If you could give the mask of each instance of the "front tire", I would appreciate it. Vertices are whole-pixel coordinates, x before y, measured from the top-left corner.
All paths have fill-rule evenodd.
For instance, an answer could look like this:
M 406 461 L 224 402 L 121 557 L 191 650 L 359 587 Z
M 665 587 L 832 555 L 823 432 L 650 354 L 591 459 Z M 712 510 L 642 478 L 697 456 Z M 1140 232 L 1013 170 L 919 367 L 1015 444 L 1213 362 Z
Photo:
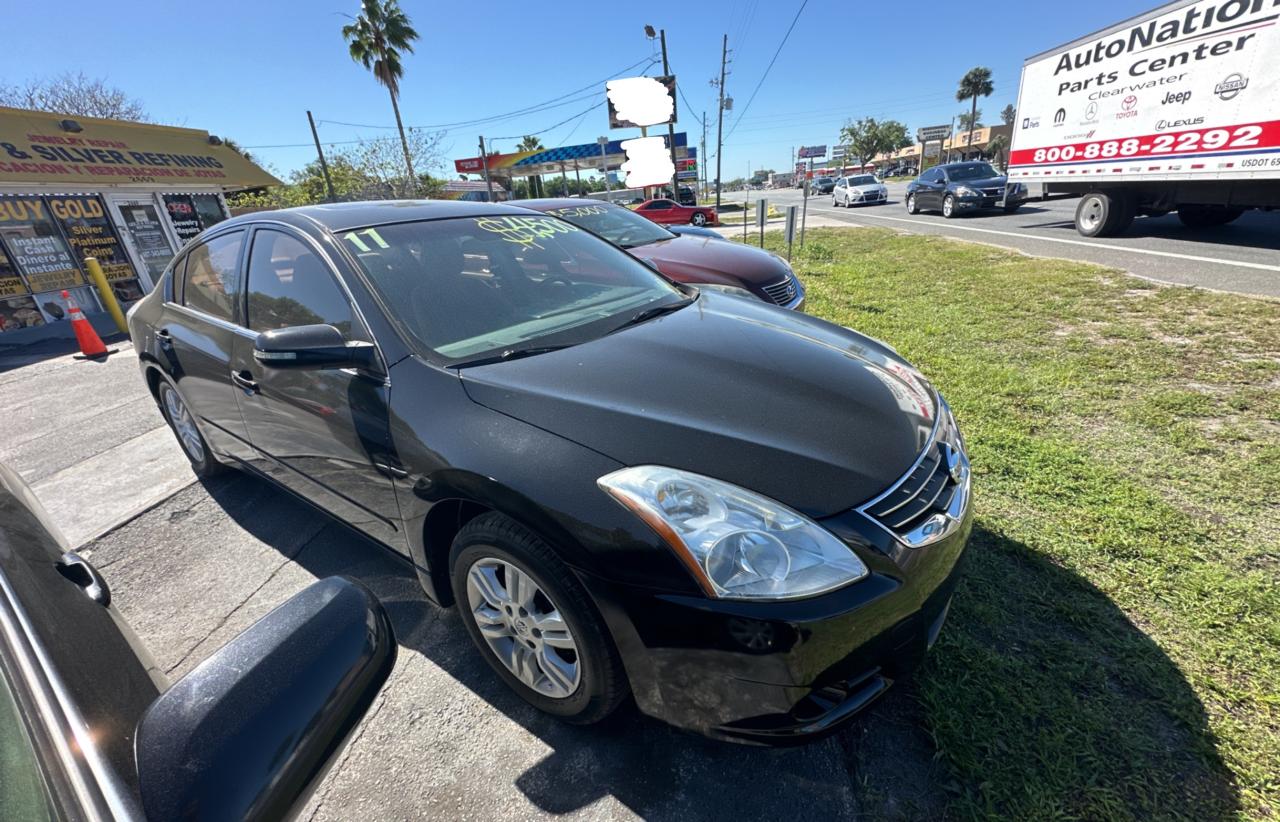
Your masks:
M 950 219 L 956 217 L 955 207 L 956 207 L 954 195 L 948 194 L 944 198 L 942 206 L 942 214 L 944 218 Z
M 1137 210 L 1137 199 L 1126 191 L 1092 191 L 1083 196 L 1077 208 L 1075 221 L 1078 233 L 1086 237 L 1105 237 L 1112 236 L 1125 230 L 1131 225 Z
M 162 379 L 159 386 L 158 397 L 163 416 L 168 423 L 185 455 L 188 459 L 196 476 L 202 479 L 210 478 L 224 472 L 227 467 L 219 462 L 195 423 L 193 415 L 186 405 L 182 397 L 172 385 Z
M 572 724 L 594 724 L 611 714 L 630 692 L 619 657 L 587 592 L 545 542 L 512 520 L 496 512 L 475 517 L 455 537 L 451 551 L 451 584 L 466 630 L 482 656 L 511 689 L 536 708 Z
M 907 197 L 905 207 L 908 214 L 915 215 L 919 213 L 919 210 L 915 193 L 909 193 Z

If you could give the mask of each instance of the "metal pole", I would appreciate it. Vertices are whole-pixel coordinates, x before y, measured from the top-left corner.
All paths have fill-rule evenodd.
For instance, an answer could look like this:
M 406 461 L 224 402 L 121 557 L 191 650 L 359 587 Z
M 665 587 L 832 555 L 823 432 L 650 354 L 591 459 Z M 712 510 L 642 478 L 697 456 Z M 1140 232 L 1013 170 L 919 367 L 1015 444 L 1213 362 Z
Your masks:
M 812 173 L 813 163 L 813 159 L 809 157 L 808 171 L 803 182 L 803 201 L 800 238 L 800 246 L 803 250 L 805 237 L 805 231 L 807 220 L 807 203 L 809 192 L 809 186 L 810 182 L 809 177 Z
M 565 197 L 569 196 L 567 184 L 567 178 L 566 163 L 562 160 L 560 164 L 562 172 L 562 193 Z
M 608 174 L 606 154 L 606 149 L 608 142 L 607 138 L 602 136 L 597 141 L 600 147 L 601 161 L 601 168 L 604 179 L 605 188 L 607 193 L 611 195 L 611 189 Z
M 707 158 L 706 145 L 706 118 L 705 111 L 703 111 L 701 121 L 702 127 L 701 156 L 698 162 L 698 166 L 702 183 L 701 184 L 700 196 L 705 197 L 707 185 L 707 175 L 706 162 Z
M 722 61 L 720 77 L 718 88 L 719 95 L 717 139 L 716 194 L 716 208 L 719 209 L 721 204 L 721 164 L 723 125 L 724 97 L 724 87 L 726 70 L 727 48 L 727 33 L 723 36 L 722 51 Z
M 328 167 L 323 153 L 315 123 L 310 110 L 307 110 L 307 115 L 321 168 L 325 181 L 328 194 L 329 202 L 336 202 L 336 196 Z
M 578 160 L 575 158 L 574 162 L 575 170 L 575 175 L 577 191 L 578 196 L 582 194 L 582 188 Z
M 747 230 L 747 225 L 749 210 L 749 196 L 750 192 L 748 188 L 744 192 L 743 227 L 743 241 L 745 245 L 746 243 L 748 235 Z
M 951 120 L 951 135 L 953 146 L 954 148 L 954 137 L 955 117 L 953 116 Z M 947 149 L 946 162 L 950 162 L 951 158 L 951 149 Z M 940 146 L 940 158 L 942 154 L 941 150 L 945 145 L 945 141 L 943 141 Z
M 675 141 L 674 140 L 674 121 L 668 121 L 668 140 L 670 155 L 673 167 L 672 186 L 673 199 L 678 203 L 680 199 L 679 194 L 678 173 Z M 663 64 L 663 71 L 666 76 L 670 75 L 665 36 L 665 29 L 660 29 L 660 36 Z M 673 88 L 673 107 L 675 102 Z
M 488 202 L 493 202 L 494 198 L 485 143 L 483 136 L 479 136 L 479 147 L 482 159 L 483 172 L 488 194 Z

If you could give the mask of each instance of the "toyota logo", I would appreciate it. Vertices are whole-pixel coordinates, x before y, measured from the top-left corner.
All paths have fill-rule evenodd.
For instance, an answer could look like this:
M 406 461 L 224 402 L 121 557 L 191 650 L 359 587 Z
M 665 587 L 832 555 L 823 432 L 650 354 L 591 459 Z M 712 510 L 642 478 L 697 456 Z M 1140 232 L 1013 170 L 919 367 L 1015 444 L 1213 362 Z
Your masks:
M 1125 97 L 1122 103 L 1122 108 L 1126 111 L 1130 111 L 1134 109 L 1137 103 L 1137 97 L 1134 95 L 1130 95 Z

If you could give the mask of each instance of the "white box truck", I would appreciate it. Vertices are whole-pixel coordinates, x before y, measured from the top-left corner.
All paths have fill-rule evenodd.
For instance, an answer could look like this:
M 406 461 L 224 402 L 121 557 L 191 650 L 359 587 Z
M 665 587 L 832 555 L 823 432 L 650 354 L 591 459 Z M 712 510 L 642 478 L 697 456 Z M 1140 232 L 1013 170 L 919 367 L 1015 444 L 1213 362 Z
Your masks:
M 1042 184 L 1048 193 L 1081 194 L 1075 220 L 1079 233 L 1089 237 L 1119 234 L 1129 227 L 1136 215 L 1157 216 L 1175 211 L 1187 227 L 1223 226 L 1251 208 L 1280 209 L 1280 0 L 1175 0 L 1151 11 L 1027 59 L 1022 73 L 1009 169 L 1010 183 Z

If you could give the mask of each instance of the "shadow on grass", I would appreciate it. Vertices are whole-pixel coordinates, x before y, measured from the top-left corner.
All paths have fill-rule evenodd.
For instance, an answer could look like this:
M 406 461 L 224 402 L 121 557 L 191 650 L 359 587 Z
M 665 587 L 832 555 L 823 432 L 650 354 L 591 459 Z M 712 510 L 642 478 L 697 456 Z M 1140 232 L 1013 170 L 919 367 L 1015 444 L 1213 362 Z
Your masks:
M 1235 786 L 1215 752 L 1202 707 L 1174 664 L 1096 588 L 1004 536 L 978 525 L 966 569 L 940 644 L 916 680 L 902 683 L 839 735 L 801 748 L 773 750 L 730 745 L 673 730 L 626 707 L 602 724 L 587 728 L 567 726 L 532 709 L 505 687 L 474 650 L 455 610 L 440 611 L 426 601 L 407 562 L 332 521 L 301 547 L 279 548 L 315 577 L 339 574 L 361 580 L 385 603 L 403 650 L 420 654 L 544 743 L 551 753 L 511 779 L 543 813 L 577 812 L 610 795 L 641 817 L 659 819 L 779 818 L 802 819 L 963 817 L 992 814 L 1017 818 L 1117 818 L 1183 816 L 1204 820 L 1230 817 L 1237 806 Z M 308 515 L 303 504 L 255 477 L 235 476 L 206 483 L 207 491 L 240 526 L 271 545 L 273 520 Z M 421 756 L 432 757 L 431 732 L 405 727 L 403 734 L 423 734 Z

